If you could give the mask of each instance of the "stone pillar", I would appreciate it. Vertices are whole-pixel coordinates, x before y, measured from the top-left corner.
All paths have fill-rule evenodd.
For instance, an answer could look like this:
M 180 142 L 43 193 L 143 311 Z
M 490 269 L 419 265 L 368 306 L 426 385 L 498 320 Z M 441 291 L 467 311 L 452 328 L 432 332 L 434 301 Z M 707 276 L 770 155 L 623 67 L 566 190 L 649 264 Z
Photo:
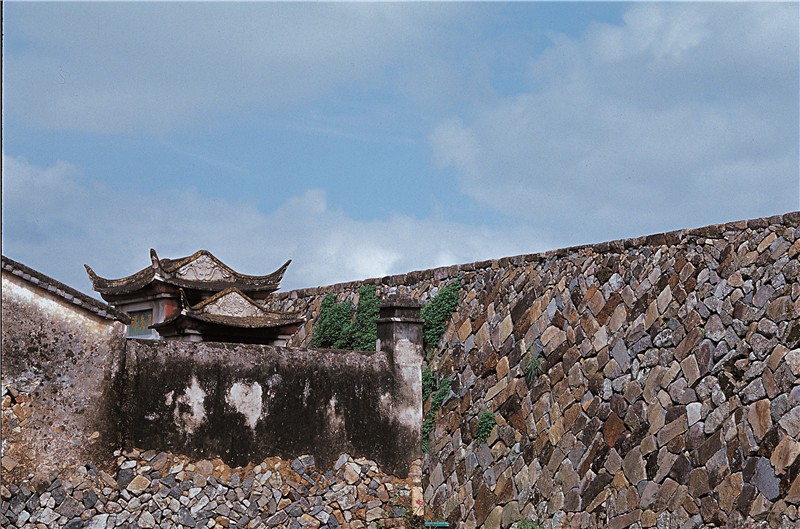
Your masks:
M 393 402 L 395 415 L 403 430 L 399 440 L 400 447 L 409 455 L 409 479 L 412 483 L 412 508 L 416 508 L 422 498 L 421 479 L 422 475 L 421 467 L 422 385 L 421 369 L 424 358 L 423 331 L 423 321 L 420 317 L 420 304 L 408 298 L 393 297 L 385 300 L 381 305 L 377 325 L 377 350 L 385 352 L 394 372 Z

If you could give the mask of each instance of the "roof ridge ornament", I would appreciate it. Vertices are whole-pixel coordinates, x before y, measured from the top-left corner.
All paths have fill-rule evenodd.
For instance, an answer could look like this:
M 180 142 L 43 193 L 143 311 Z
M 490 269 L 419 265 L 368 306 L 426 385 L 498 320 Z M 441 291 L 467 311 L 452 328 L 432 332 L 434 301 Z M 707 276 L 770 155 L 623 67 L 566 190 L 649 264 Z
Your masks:
M 151 265 L 129 276 L 118 279 L 109 279 L 98 276 L 89 266 L 85 265 L 94 289 L 102 295 L 125 295 L 144 288 L 156 281 L 183 288 L 208 292 L 217 292 L 230 288 L 235 288 L 244 293 L 253 292 L 270 293 L 279 289 L 281 281 L 292 259 L 287 260 L 281 267 L 269 274 L 260 276 L 243 274 L 234 270 L 207 250 L 200 250 L 189 256 L 178 259 L 164 259 L 159 257 L 155 249 L 150 248 Z

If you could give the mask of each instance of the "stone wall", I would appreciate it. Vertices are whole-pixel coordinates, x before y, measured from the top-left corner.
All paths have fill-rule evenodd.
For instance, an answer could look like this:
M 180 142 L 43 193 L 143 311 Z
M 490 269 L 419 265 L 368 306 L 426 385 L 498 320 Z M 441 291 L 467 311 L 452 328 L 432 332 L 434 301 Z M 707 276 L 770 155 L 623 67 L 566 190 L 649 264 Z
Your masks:
M 446 283 L 460 278 L 464 285 L 459 307 L 430 363 L 440 376 L 452 379 L 452 390 L 437 418 L 425 464 L 425 497 L 431 517 L 448 519 L 453 527 L 507 527 L 524 517 L 557 527 L 705 527 L 796 526 L 800 501 L 800 362 L 800 292 L 798 256 L 800 252 L 800 213 L 458 266 L 279 294 L 274 307 L 305 312 L 309 322 L 292 338 L 295 345 L 307 344 L 321 299 L 328 291 L 355 302 L 357 288 L 366 282 L 378 285 L 378 297 L 400 291 L 424 302 Z M 474 438 L 481 411 L 492 411 L 498 423 L 485 443 Z M 541 359 L 540 373 L 527 374 L 531 356 Z
M 507 527 L 524 518 L 540 521 L 546 527 L 795 527 L 800 503 L 800 281 L 800 213 L 443 268 L 357 282 L 282 293 L 273 298 L 274 308 L 302 311 L 309 319 L 289 343 L 294 347 L 307 346 L 322 297 L 329 291 L 356 303 L 357 289 L 365 283 L 377 284 L 379 298 L 402 293 L 424 303 L 448 282 L 459 280 L 463 285 L 459 308 L 429 360 L 437 375 L 451 380 L 451 391 L 437 414 L 423 469 L 428 518 L 447 519 L 452 527 Z M 143 453 L 140 446 L 104 467 L 87 464 L 76 478 L 9 481 L 6 468 L 0 494 L 0 525 L 60 527 L 265 527 L 355 527 L 400 524 L 396 503 L 407 503 L 408 487 L 389 477 L 379 465 L 345 455 L 330 468 L 303 454 L 231 470 L 222 459 L 188 461 L 153 448 Z M 479 414 L 491 411 L 498 422 L 484 442 L 476 438 Z M 170 369 L 178 367 L 182 352 L 168 369 L 169 354 L 147 366 L 167 385 Z M 3 402 L 4 429 L 10 413 L 26 419 L 24 398 L 13 402 Z M 182 408 L 175 406 L 162 419 L 191 417 L 189 397 Z M 173 402 L 193 386 L 191 376 L 172 394 Z M 542 359 L 539 373 L 529 370 L 531 357 Z M 142 345 L 139 358 L 146 359 L 151 346 Z M 236 378 L 219 393 L 222 403 Z M 68 356 L 77 343 L 63 346 L 63 355 Z
M 69 478 L 59 479 L 34 487 L 27 483 L 4 484 L 0 510 L 0 527 L 90 529 L 115 528 L 255 528 L 270 527 L 293 528 L 374 528 L 379 521 L 383 527 L 402 527 L 409 509 L 410 493 L 408 485 L 381 472 L 373 461 L 342 455 L 331 469 L 317 469 L 313 457 L 307 455 L 289 461 L 274 457 L 243 467 L 231 468 L 219 459 L 191 461 L 187 458 L 163 452 L 134 450 L 117 454 L 113 470 L 107 471 L 90 463 L 79 467 L 79 472 Z

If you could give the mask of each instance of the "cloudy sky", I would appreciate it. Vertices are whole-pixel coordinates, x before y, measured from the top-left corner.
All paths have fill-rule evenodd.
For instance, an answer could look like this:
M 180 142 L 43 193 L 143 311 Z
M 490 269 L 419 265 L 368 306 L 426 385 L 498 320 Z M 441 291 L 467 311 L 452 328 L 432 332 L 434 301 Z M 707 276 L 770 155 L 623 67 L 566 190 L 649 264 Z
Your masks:
M 798 3 L 242 3 L 9 3 L 3 8 L 3 253 L 86 292 L 91 288 L 81 264 L 88 263 L 102 276 L 121 277 L 148 265 L 151 246 L 163 257 L 179 257 L 204 247 L 243 273 L 264 274 L 293 258 L 283 288 L 311 286 L 799 210 Z

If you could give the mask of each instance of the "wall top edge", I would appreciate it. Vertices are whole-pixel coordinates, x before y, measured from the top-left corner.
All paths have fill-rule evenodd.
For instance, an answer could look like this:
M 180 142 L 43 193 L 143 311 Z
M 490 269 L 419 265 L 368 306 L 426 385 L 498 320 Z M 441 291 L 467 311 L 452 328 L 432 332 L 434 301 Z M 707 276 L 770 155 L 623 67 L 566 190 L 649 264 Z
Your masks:
M 337 292 L 354 290 L 363 285 L 399 286 L 430 278 L 443 279 L 449 277 L 456 277 L 462 273 L 513 265 L 517 266 L 533 262 L 539 262 L 583 252 L 623 252 L 628 249 L 640 247 L 657 247 L 676 244 L 688 238 L 705 238 L 716 239 L 724 237 L 726 233 L 743 231 L 747 229 L 762 229 L 772 226 L 800 226 L 800 210 L 783 214 L 710 225 L 701 227 L 682 229 L 636 237 L 573 246 L 549 250 L 542 252 L 504 257 L 500 258 L 412 271 L 400 274 L 356 280 L 328 285 L 302 288 L 273 294 L 273 299 L 287 299 L 314 296 L 324 292 Z

